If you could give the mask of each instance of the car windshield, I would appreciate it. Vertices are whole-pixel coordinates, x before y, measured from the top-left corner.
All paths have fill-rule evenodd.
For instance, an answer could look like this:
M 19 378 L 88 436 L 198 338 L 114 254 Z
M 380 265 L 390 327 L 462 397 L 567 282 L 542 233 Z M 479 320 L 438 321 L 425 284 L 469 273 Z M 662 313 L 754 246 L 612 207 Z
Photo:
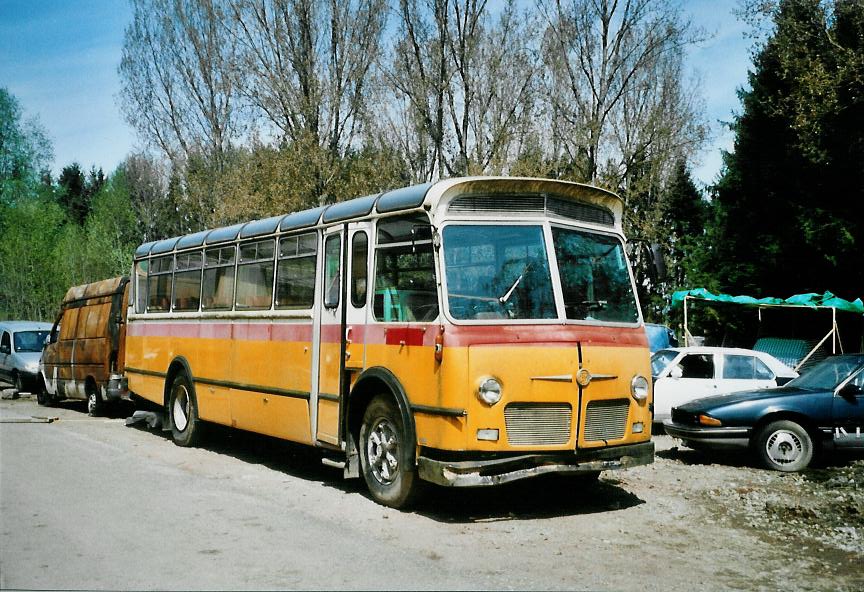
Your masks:
M 21 331 L 14 334 L 14 343 L 16 352 L 40 352 L 46 337 L 50 331 Z
M 442 231 L 450 314 L 456 319 L 477 320 L 518 319 L 553 319 L 558 317 L 545 237 L 542 225 L 449 225 Z M 561 290 L 567 319 L 634 323 L 640 320 L 622 243 L 615 237 L 553 226 L 552 239 L 561 281 Z
M 678 354 L 677 352 L 670 350 L 661 350 L 651 355 L 651 362 L 652 376 L 657 377 L 675 358 Z
M 797 378 L 789 382 L 787 385 L 805 389 L 823 389 L 828 390 L 836 387 L 864 364 L 864 357 L 839 357 L 835 358 L 827 358 Z

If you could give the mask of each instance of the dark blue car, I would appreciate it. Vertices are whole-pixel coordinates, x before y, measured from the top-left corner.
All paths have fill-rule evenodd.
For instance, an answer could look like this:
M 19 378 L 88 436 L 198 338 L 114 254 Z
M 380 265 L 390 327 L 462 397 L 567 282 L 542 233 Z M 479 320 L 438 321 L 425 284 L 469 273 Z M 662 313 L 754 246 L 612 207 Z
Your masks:
M 739 392 L 699 399 L 672 409 L 671 419 L 664 422 L 666 433 L 683 441 L 684 445 L 697 449 L 721 449 L 750 448 L 766 468 L 782 471 L 798 471 L 808 466 L 817 450 L 850 449 L 864 449 L 864 354 L 848 354 L 829 357 L 783 387 Z

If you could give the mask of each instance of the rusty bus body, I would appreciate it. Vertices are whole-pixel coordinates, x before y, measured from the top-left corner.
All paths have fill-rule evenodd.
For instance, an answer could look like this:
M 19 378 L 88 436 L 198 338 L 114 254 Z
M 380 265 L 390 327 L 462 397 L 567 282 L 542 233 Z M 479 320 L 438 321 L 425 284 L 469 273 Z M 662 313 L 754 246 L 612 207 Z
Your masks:
M 124 276 L 73 287 L 68 290 L 61 304 L 61 309 L 42 354 L 40 372 L 43 383 L 39 403 L 48 404 L 66 399 L 87 399 L 89 414 L 95 414 L 103 404 L 128 397 L 124 375 L 126 331 L 126 318 L 129 278 Z

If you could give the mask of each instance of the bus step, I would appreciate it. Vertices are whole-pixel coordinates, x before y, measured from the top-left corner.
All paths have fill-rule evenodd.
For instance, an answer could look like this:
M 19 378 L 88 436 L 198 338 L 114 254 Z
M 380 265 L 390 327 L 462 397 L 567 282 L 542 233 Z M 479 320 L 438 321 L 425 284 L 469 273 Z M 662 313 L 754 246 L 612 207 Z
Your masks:
M 340 469 L 344 469 L 346 465 L 345 461 L 326 457 L 322 457 L 322 464 L 326 466 L 335 468 Z

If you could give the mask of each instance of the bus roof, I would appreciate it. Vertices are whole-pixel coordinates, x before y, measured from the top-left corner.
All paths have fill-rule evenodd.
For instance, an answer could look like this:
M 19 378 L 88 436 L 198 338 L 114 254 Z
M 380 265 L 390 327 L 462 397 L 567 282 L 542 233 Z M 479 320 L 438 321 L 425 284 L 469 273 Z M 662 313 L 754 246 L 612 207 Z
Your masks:
M 621 232 L 623 200 L 613 192 L 586 184 L 565 181 L 535 178 L 478 176 L 455 178 L 401 188 L 284 215 L 276 216 L 142 244 L 135 250 L 135 258 L 145 258 L 150 255 L 165 254 L 178 250 L 248 238 L 332 224 L 365 217 L 374 213 L 385 214 L 423 208 L 437 210 L 439 204 L 449 204 L 456 198 L 465 198 L 450 206 L 451 211 L 462 212 L 502 210 L 517 213 L 532 213 L 551 211 L 544 198 L 537 197 L 534 201 L 519 198 L 520 194 L 539 196 L 551 195 L 588 206 L 606 212 L 597 223 L 610 226 Z M 507 200 L 500 202 L 484 206 L 484 199 L 492 195 L 507 196 Z

